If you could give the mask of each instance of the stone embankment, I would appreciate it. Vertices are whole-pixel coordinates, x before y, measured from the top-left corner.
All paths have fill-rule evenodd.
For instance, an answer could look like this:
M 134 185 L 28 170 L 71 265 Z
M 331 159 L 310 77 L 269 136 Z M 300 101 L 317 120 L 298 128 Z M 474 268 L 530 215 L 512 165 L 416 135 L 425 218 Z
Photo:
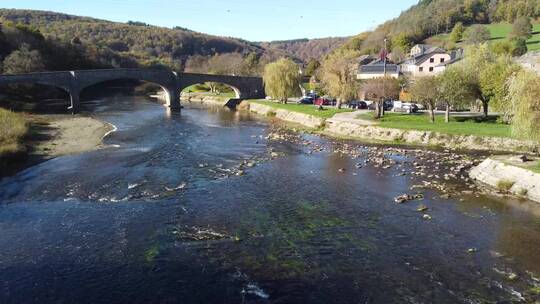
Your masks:
M 206 105 L 215 106 L 226 106 L 230 99 L 230 98 L 225 97 L 213 96 L 207 96 L 195 95 L 189 96 L 182 97 L 181 101 L 183 102 L 194 103 L 198 103 Z
M 412 145 L 434 146 L 438 147 L 462 150 L 490 151 L 511 152 L 519 152 L 528 153 L 534 151 L 536 147 L 535 143 L 506 138 L 477 136 L 471 135 L 453 135 L 434 132 L 430 131 L 408 130 L 385 128 L 374 125 L 365 125 L 358 123 L 329 119 L 326 123 L 325 133 L 367 140 L 400 143 Z
M 345 137 L 362 140 L 376 142 L 387 142 L 398 144 L 429 146 L 440 147 L 450 149 L 501 152 L 531 153 L 537 149 L 537 145 L 532 142 L 522 141 L 508 138 L 488 137 L 469 135 L 455 135 L 445 134 L 429 131 L 406 130 L 380 127 L 373 122 L 356 119 L 357 112 L 340 113 L 327 120 L 306 114 L 288 111 L 283 109 L 276 109 L 265 105 L 254 103 L 249 103 L 249 110 L 256 113 L 267 116 L 274 116 L 279 119 L 289 122 L 296 123 L 311 128 L 323 129 L 323 133 L 332 136 Z
M 479 165 L 475 167 L 470 171 L 469 176 L 477 181 L 495 188 L 500 191 L 506 192 L 524 197 L 533 201 L 540 202 L 540 175 L 529 170 L 505 163 L 505 162 L 491 158 L 488 158 Z
M 252 112 L 269 117 L 273 117 L 289 122 L 302 125 L 309 128 L 319 128 L 323 127 L 325 123 L 325 119 L 306 114 L 295 112 L 290 111 L 282 109 L 277 109 L 266 105 L 255 103 L 249 103 L 249 110 Z

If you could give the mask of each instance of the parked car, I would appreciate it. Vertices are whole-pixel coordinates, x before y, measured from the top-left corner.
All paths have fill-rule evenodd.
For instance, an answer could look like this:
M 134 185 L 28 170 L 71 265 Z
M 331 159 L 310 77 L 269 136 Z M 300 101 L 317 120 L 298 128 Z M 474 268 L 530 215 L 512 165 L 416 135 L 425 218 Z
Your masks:
M 414 113 L 418 112 L 418 107 L 416 104 L 412 103 L 407 103 L 399 101 L 395 101 L 394 104 L 393 110 L 394 112 L 409 113 Z
M 383 107 L 385 111 L 389 111 L 393 109 L 394 107 L 394 102 L 389 100 L 386 100 L 385 102 L 384 100 Z
M 314 98 L 307 96 L 303 96 L 298 102 L 298 103 L 303 104 L 313 104 L 314 100 Z
M 367 109 L 368 107 L 367 103 L 363 101 L 359 101 L 353 100 L 355 101 L 351 101 L 348 105 L 348 108 L 355 109 Z
M 309 97 L 313 99 L 314 100 L 318 99 L 320 96 L 315 93 L 309 93 L 304 97 Z

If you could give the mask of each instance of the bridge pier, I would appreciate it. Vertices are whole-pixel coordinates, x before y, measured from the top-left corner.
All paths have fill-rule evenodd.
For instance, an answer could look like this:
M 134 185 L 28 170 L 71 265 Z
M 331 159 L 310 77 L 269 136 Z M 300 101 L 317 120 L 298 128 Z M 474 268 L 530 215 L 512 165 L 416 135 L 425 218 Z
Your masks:
M 167 106 L 172 110 L 176 110 L 177 111 L 181 109 L 180 98 L 180 89 L 176 87 L 172 88 L 167 88 L 168 94 Z
M 80 110 L 81 106 L 80 101 L 80 92 L 75 90 L 70 90 L 69 94 L 70 96 L 70 107 L 67 109 L 71 110 L 72 114 L 77 114 Z

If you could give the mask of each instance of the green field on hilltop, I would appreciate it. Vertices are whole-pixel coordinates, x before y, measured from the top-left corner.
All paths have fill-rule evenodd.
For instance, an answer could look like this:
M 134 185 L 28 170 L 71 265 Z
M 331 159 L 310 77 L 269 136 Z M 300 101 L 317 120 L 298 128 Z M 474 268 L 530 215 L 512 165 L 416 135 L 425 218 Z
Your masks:
M 380 120 L 380 126 L 383 127 L 410 130 L 431 131 L 441 133 L 456 135 L 471 135 L 495 137 L 511 137 L 511 126 L 496 122 L 496 117 L 490 117 L 484 121 L 479 117 L 452 117 L 449 123 L 444 123 L 444 115 L 436 115 L 436 123 L 430 123 L 428 114 L 415 114 L 411 115 L 407 114 L 390 113 L 386 113 L 384 117 Z M 373 120 L 372 112 L 359 115 L 359 119 Z
M 334 116 L 335 114 L 345 112 L 350 112 L 353 110 L 347 109 L 339 109 L 332 107 L 324 106 L 324 110 L 319 110 L 317 106 L 304 104 L 290 103 L 284 104 L 272 101 L 264 100 L 250 100 L 250 102 L 261 104 L 277 109 L 282 109 L 291 111 L 310 115 L 326 119 Z
M 509 35 L 512 30 L 512 24 L 504 23 L 499 23 L 495 24 L 489 24 L 485 25 L 489 30 L 491 34 L 491 42 L 500 40 L 507 39 Z M 527 40 L 528 51 L 533 51 L 540 50 L 540 23 L 536 24 L 533 24 L 533 36 Z M 432 44 L 439 45 L 447 41 L 449 34 L 440 34 L 427 39 L 426 42 Z

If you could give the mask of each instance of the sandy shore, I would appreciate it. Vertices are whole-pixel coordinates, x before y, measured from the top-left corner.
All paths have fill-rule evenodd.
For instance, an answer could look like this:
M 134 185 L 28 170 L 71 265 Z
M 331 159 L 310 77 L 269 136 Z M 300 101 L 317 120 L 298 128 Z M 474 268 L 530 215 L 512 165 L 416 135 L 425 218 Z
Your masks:
M 113 129 L 112 125 L 90 117 L 62 115 L 41 115 L 30 117 L 32 134 L 31 140 L 28 143 L 32 155 L 48 158 L 85 152 L 94 150 L 103 147 L 102 141 L 103 137 Z

